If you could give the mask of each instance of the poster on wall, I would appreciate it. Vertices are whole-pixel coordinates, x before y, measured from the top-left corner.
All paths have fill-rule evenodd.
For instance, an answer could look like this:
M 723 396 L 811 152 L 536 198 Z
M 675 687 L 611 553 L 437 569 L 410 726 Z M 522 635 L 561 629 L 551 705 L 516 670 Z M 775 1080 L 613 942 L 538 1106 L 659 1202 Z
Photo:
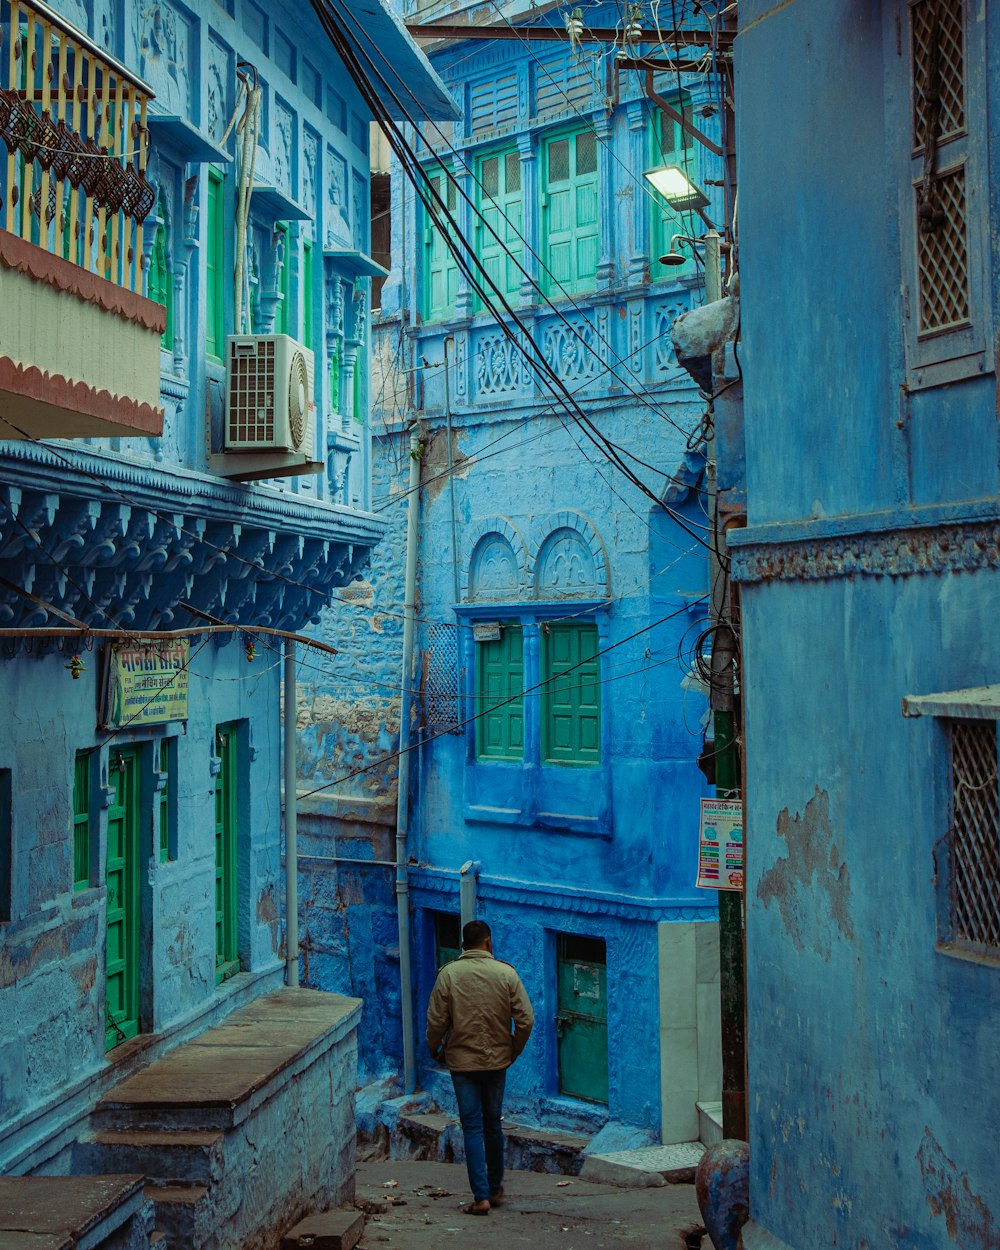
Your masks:
M 701 798 L 698 880 L 696 885 L 700 888 L 723 890 L 743 890 L 744 881 L 743 800 L 725 800 Z
M 188 700 L 190 648 L 189 639 L 179 639 L 171 642 L 144 645 L 133 643 L 113 644 L 106 649 L 106 676 L 100 722 L 103 728 L 141 727 L 188 719 Z

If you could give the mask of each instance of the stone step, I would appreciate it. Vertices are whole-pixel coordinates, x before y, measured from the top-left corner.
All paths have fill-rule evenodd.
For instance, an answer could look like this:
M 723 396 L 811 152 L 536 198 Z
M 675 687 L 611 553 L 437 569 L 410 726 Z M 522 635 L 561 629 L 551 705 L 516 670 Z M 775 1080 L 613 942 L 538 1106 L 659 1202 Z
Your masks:
M 106 1129 L 91 1133 L 80 1140 L 74 1150 L 74 1166 L 79 1170 L 94 1174 L 107 1173 L 141 1173 L 158 1185 L 210 1184 L 218 1180 L 224 1172 L 224 1133 L 216 1130 L 158 1130 Z
M 343 1208 L 308 1216 L 287 1232 L 281 1239 L 280 1250 L 304 1250 L 307 1246 L 311 1250 L 354 1250 L 363 1233 L 365 1222 L 363 1214 L 354 1208 Z
M 723 1138 L 722 1115 L 722 1103 L 718 1102 L 697 1102 L 697 1106 L 699 1121 L 699 1138 L 706 1147 L 720 1142 Z
M 693 1183 L 698 1163 L 705 1150 L 702 1142 L 684 1142 L 667 1145 L 657 1145 L 631 1150 L 588 1155 L 581 1170 L 581 1179 L 597 1183 L 639 1188 L 657 1186 L 669 1183 Z
M 156 1230 L 165 1234 L 169 1247 L 195 1247 L 203 1244 L 211 1234 L 211 1213 L 207 1187 L 195 1185 L 177 1186 L 162 1186 L 146 1183 L 144 1196 L 154 1204 Z
M 509 1169 L 575 1176 L 579 1174 L 583 1161 L 583 1153 L 590 1139 L 585 1135 L 533 1127 L 505 1120 L 503 1125 L 506 1142 L 505 1159 Z M 459 1120 L 440 1112 L 416 1113 L 400 1114 L 390 1137 L 390 1158 L 450 1162 L 465 1162 L 464 1145 Z
M 81 1246 L 92 1247 L 110 1245 L 140 1248 L 148 1246 L 149 1212 L 144 1200 L 142 1177 L 137 1175 L 108 1176 L 0 1177 L 0 1247 L 9 1250 L 68 1250 Z

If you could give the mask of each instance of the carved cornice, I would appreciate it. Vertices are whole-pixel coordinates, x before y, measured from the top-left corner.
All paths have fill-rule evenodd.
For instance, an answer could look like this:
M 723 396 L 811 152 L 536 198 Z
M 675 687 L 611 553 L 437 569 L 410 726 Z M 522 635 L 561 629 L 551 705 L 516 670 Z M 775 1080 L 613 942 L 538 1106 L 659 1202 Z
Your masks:
M 373 517 L 264 488 L 241 488 L 203 476 L 155 468 L 103 453 L 70 448 L 62 458 L 43 444 L 0 443 L 0 577 L 93 627 L 174 628 L 190 619 L 182 602 L 229 623 L 297 629 L 318 618 L 334 589 L 360 575 L 383 528 Z M 43 608 L 13 591 L 0 591 L 0 624 L 17 629 L 61 624 Z
M 703 904 L 671 899 L 635 897 L 568 886 L 562 887 L 532 882 L 524 882 L 481 874 L 477 880 L 477 895 L 480 899 L 584 915 L 601 916 L 652 923 L 659 921 L 708 921 L 716 918 L 716 909 L 710 901 Z M 460 875 L 439 869 L 413 868 L 411 872 L 411 890 L 416 895 L 427 895 L 429 905 L 439 907 L 458 899 Z
M 164 415 L 162 408 L 97 389 L 81 381 L 74 381 L 60 374 L 45 372 L 34 366 L 26 367 L 6 356 L 0 356 L 0 392 L 17 396 L 64 411 L 114 422 L 128 429 L 136 436 L 157 437 L 162 436 Z
M 980 520 L 927 526 L 895 528 L 872 532 L 822 536 L 816 538 L 741 544 L 731 546 L 731 574 L 734 581 L 749 583 L 797 580 L 824 580 L 852 576 L 887 577 L 1000 568 L 1000 520 Z
M 84 302 L 96 305 L 104 311 L 130 321 L 161 336 L 166 326 L 166 309 L 161 305 L 42 249 L 6 231 L 0 231 L 0 266 L 10 270 L 20 272 Z

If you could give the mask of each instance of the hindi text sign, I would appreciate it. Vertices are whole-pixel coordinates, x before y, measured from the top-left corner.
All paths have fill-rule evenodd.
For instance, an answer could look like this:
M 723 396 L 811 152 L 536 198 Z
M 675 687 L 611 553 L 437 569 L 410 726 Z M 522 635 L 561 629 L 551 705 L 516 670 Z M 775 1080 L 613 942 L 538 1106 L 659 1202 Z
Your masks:
M 188 639 L 179 639 L 165 644 L 115 644 L 111 645 L 105 724 L 108 728 L 139 727 L 188 719 L 188 701 L 190 646 Z
M 701 798 L 701 809 L 698 877 L 696 886 L 710 889 L 743 890 L 744 881 L 743 805 L 741 800 L 725 800 Z

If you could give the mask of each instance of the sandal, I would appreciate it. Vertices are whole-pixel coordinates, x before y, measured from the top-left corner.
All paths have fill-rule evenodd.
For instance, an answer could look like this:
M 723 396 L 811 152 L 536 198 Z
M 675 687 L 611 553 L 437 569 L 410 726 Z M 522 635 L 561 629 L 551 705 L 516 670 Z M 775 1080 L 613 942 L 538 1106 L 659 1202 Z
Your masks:
M 504 1188 L 502 1185 L 497 1192 L 498 1193 L 490 1195 L 489 1199 L 491 1206 L 498 1206 L 504 1201 Z
M 476 1216 L 488 1216 L 490 1213 L 490 1207 L 483 1208 L 479 1208 L 473 1203 L 461 1208 L 464 1214 Z

